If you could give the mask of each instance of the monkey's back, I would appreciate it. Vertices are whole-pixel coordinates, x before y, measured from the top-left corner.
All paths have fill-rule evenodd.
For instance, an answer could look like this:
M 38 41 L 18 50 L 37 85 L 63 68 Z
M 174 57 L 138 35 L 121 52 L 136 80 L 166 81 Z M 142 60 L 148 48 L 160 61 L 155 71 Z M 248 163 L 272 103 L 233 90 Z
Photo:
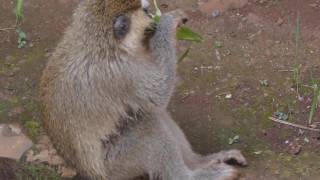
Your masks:
M 101 160 L 105 159 L 105 153 L 100 141 L 109 135 L 114 133 L 115 127 L 120 116 L 125 111 L 119 98 L 120 96 L 125 97 L 120 91 L 115 91 L 116 86 L 121 86 L 117 78 L 111 77 L 106 67 L 100 66 L 99 62 L 106 59 L 115 58 L 113 55 L 108 56 L 109 52 L 100 50 L 96 46 L 104 44 L 108 50 L 108 42 L 98 42 L 90 36 L 94 31 L 88 32 L 84 24 L 80 21 L 82 17 L 87 16 L 86 8 L 86 4 L 82 2 L 76 11 L 73 23 L 68 28 L 61 41 L 50 58 L 41 78 L 40 89 L 40 96 L 44 117 L 44 125 L 54 145 L 62 156 L 70 163 L 79 170 L 87 171 L 91 174 L 103 174 L 104 169 L 104 165 Z

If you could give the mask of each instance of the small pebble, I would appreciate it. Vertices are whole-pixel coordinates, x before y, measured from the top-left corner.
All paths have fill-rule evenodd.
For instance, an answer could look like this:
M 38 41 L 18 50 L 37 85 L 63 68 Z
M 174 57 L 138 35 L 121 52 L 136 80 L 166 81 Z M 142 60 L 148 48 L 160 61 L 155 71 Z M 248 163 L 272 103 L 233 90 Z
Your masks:
M 215 18 L 219 16 L 220 16 L 220 11 L 219 10 L 215 10 L 212 12 L 212 16 Z
M 224 97 L 227 99 L 231 99 L 232 98 L 232 94 L 228 94 Z

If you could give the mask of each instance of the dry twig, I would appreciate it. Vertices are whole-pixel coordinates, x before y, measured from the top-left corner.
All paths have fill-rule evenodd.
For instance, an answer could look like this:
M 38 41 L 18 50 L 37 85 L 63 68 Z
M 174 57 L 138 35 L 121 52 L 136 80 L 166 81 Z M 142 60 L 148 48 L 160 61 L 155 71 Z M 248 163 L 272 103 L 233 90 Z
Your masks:
M 320 132 L 320 129 L 311 128 L 304 126 L 292 123 L 277 119 L 273 117 L 269 117 L 269 119 L 275 122 L 283 124 L 294 127 L 302 129 L 316 132 Z
M 0 31 L 3 31 L 8 32 L 10 30 L 14 30 L 16 28 L 0 28 Z

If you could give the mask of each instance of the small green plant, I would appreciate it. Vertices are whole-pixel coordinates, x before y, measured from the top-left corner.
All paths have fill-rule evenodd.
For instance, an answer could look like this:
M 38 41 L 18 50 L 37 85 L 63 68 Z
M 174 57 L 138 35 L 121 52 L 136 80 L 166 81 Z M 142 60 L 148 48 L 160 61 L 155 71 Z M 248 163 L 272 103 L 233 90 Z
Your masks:
M 300 17 L 298 14 L 297 18 L 295 32 L 295 66 L 293 70 L 293 74 L 294 78 L 296 91 L 298 95 L 299 98 L 300 96 L 299 89 L 301 84 L 300 73 L 300 72 L 302 65 L 298 63 L 300 45 L 301 33 L 300 21 Z M 320 99 L 320 88 L 318 84 L 312 79 L 313 81 L 313 83 L 311 87 L 313 90 L 313 95 L 310 113 L 309 114 L 308 123 L 311 124 L 315 114 L 318 108 L 319 103 Z M 311 73 L 311 78 L 312 76 L 312 74 Z
M 16 11 L 15 10 L 16 14 L 16 23 L 19 24 L 20 24 L 24 17 L 24 0 L 17 0 Z
M 268 80 L 259 80 L 261 86 L 268 87 L 269 85 L 269 84 Z
M 20 28 L 15 31 L 18 33 L 18 48 L 23 48 L 26 44 L 26 36 L 25 32 L 23 32 Z
M 16 31 L 18 35 L 18 48 L 23 48 L 26 44 L 26 34 L 21 28 L 21 24 L 23 20 L 24 16 L 24 0 L 17 0 L 16 9 L 15 8 L 16 20 Z
M 37 121 L 31 120 L 29 121 L 27 121 L 24 125 L 27 129 L 28 134 L 31 138 L 35 138 L 39 133 L 40 129 L 40 125 Z
M 298 15 L 297 17 L 295 33 L 295 58 L 294 56 L 295 62 L 295 67 L 293 69 L 293 73 L 295 84 L 295 86 L 298 97 L 300 97 L 299 89 L 301 80 L 300 81 L 300 76 L 301 64 L 298 63 L 298 59 L 300 44 L 300 16 Z
M 314 116 L 316 113 L 318 109 L 318 107 L 320 100 L 320 87 L 318 83 L 314 80 L 313 76 L 313 72 L 311 71 L 312 86 L 311 87 L 313 90 L 313 96 L 312 100 L 311 109 L 309 114 L 309 118 L 308 120 L 309 124 L 313 124 L 312 123 Z
M 217 49 L 224 47 L 223 46 L 223 42 L 219 41 L 215 41 L 214 43 L 214 47 Z
M 16 170 L 15 174 L 17 180 L 61 180 L 62 178 L 53 170 L 42 164 L 23 164 L 21 168 L 21 169 Z

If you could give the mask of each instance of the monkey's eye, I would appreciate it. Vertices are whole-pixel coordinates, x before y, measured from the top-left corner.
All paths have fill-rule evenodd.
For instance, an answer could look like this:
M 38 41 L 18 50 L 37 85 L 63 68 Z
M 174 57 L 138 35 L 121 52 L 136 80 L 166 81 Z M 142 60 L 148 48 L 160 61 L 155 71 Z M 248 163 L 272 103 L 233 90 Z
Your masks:
M 127 17 L 123 15 L 119 16 L 115 19 L 113 26 L 114 35 L 116 39 L 123 39 L 125 37 L 129 30 L 130 26 L 130 19 Z

